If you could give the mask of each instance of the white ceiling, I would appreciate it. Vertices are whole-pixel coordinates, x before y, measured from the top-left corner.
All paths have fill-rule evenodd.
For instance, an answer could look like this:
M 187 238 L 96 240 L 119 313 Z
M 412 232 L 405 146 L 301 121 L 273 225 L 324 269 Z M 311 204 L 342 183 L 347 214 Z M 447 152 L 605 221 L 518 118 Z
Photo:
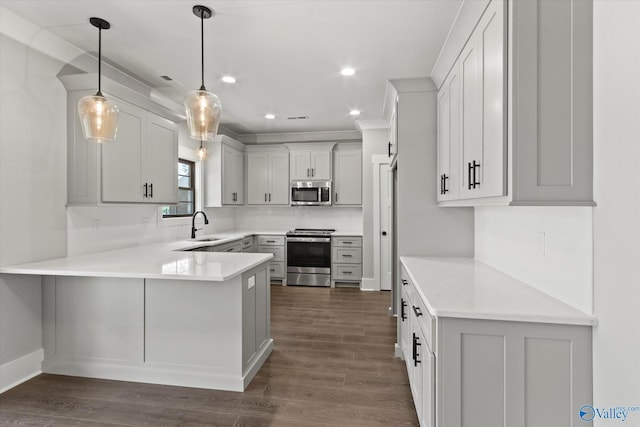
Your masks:
M 103 32 L 103 58 L 134 75 L 152 87 L 164 86 L 160 74 L 172 77 L 180 85 L 161 87 L 159 91 L 180 103 L 187 92 L 200 87 L 200 20 L 191 12 L 194 4 L 203 4 L 215 10 L 215 17 L 205 21 L 205 86 L 220 97 L 223 105 L 222 124 L 240 134 L 354 130 L 354 120 L 381 119 L 387 79 L 428 77 L 462 0 L 251 0 L 215 1 L 155 0 L 1 0 L 1 5 L 87 52 L 97 51 L 97 29 L 89 24 L 88 17 L 95 16 L 111 21 L 111 29 Z M 354 77 L 342 77 L 340 68 L 350 66 L 358 70 Z M 226 74 L 236 76 L 237 82 L 231 85 L 221 82 L 221 77 Z M 355 108 L 362 112 L 358 119 L 349 115 L 349 110 Z M 287 116 L 309 116 L 309 120 L 287 120 Z M 277 115 L 275 120 L 264 119 L 266 112 Z

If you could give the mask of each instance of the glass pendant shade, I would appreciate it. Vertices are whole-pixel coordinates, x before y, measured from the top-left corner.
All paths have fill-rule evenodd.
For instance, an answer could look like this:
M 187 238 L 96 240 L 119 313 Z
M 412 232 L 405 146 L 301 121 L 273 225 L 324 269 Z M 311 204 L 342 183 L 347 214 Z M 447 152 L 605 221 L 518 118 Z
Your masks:
M 184 102 L 187 118 L 187 124 L 190 131 L 190 135 L 192 139 L 211 141 L 217 134 L 222 107 L 219 99 L 214 93 L 201 89 L 189 92 L 185 97 Z
M 118 107 L 111 101 L 100 94 L 86 96 L 80 99 L 78 106 L 78 111 L 85 139 L 91 142 L 101 143 L 115 141 L 117 130 L 117 124 L 119 112 Z

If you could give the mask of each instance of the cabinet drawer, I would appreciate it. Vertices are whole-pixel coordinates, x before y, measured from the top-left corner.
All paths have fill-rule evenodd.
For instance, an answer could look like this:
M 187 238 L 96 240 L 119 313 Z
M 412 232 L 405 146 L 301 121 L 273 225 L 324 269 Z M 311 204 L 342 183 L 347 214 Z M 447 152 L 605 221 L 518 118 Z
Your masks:
M 284 246 L 285 242 L 285 237 L 283 236 L 258 236 L 257 238 L 257 242 L 258 246 Z
M 435 327 L 435 319 L 426 307 L 426 305 L 420 296 L 414 284 L 402 266 L 401 273 L 401 285 L 407 297 L 407 305 L 406 309 L 409 310 L 409 314 L 415 316 L 424 334 L 427 344 L 433 353 L 435 350 L 435 339 L 434 335 Z
M 362 248 L 334 247 L 332 250 L 332 263 L 338 263 L 361 264 L 362 254 Z
M 215 247 L 214 251 L 217 252 L 242 252 L 242 242 L 238 240 L 233 242 L 217 245 Z
M 362 278 L 362 268 L 361 264 L 333 264 L 331 272 L 333 281 L 348 280 L 360 281 Z
M 243 251 L 247 251 L 245 250 L 250 249 L 253 247 L 253 236 L 251 236 L 243 238 L 242 243 L 242 247 Z
M 333 237 L 332 242 L 333 246 L 338 247 L 362 247 L 362 237 Z
M 271 253 L 275 256 L 274 257 L 271 262 L 284 262 L 285 258 L 284 253 L 284 247 L 274 246 L 259 246 L 257 250 L 257 252 L 262 253 Z
M 270 262 L 269 270 L 270 272 L 270 277 L 276 279 L 283 279 L 284 277 L 284 262 Z

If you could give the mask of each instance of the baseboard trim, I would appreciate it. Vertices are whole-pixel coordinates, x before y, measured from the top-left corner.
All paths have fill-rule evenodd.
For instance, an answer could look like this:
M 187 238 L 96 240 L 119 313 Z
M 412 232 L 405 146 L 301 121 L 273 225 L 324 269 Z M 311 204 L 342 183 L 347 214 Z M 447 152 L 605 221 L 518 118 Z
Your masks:
M 6 363 L 0 366 L 0 394 L 42 373 L 41 369 L 44 358 L 44 349 L 38 349 L 38 350 Z

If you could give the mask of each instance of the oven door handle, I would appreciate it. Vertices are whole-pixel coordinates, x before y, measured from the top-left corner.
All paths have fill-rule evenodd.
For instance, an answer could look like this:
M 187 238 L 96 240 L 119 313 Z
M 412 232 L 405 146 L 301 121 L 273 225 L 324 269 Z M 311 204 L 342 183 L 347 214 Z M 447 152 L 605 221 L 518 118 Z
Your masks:
M 315 243 L 330 243 L 331 239 L 330 237 L 287 237 L 287 242 L 294 242 Z

